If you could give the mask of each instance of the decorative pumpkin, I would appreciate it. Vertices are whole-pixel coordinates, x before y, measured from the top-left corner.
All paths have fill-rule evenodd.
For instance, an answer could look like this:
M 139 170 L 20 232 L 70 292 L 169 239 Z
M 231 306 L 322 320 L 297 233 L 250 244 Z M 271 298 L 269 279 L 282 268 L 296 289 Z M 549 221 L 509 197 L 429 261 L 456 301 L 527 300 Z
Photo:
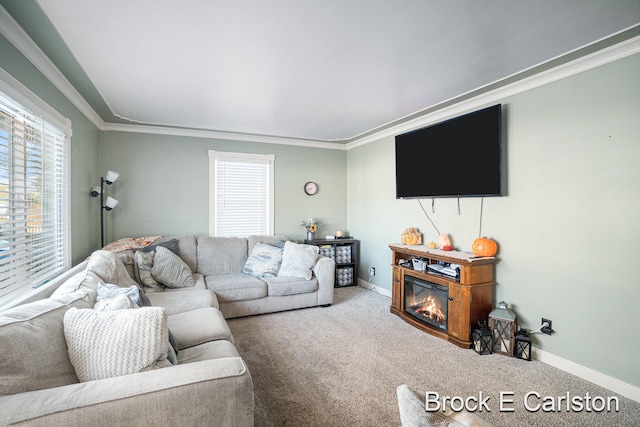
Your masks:
M 490 257 L 495 255 L 497 251 L 497 243 L 493 240 L 486 237 L 482 237 L 474 240 L 472 247 L 472 251 L 476 256 L 483 257 Z

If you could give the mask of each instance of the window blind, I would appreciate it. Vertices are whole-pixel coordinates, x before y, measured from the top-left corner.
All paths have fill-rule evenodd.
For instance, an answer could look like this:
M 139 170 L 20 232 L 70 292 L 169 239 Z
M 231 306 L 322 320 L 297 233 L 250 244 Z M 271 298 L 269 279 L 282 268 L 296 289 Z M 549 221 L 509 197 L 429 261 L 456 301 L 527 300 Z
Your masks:
M 273 155 L 260 155 L 237 153 L 216 152 L 212 151 L 210 155 L 213 162 L 212 180 L 211 184 L 212 192 L 211 196 L 213 203 L 212 210 L 213 235 L 221 237 L 239 237 L 251 235 L 268 235 L 273 234 Z
M 68 134 L 9 97 L 4 92 L 0 92 L 0 302 L 5 302 L 45 283 L 69 267 L 68 222 Z

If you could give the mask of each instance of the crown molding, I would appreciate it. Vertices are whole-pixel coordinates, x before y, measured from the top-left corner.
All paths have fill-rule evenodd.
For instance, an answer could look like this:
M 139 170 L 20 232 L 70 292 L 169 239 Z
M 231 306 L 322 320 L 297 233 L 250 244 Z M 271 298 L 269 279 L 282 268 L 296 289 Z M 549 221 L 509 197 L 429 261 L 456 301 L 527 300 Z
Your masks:
M 105 122 L 5 9 L 0 4 L 0 33 L 11 43 L 75 106 L 101 131 L 114 131 L 188 137 L 217 139 L 275 144 L 338 150 L 350 150 L 387 137 L 393 136 L 433 124 L 499 101 L 505 98 L 591 69 L 640 52 L 640 36 L 633 38 L 526 78 L 459 102 L 454 101 L 472 93 L 469 92 L 443 102 L 428 109 L 431 112 L 415 117 L 418 112 L 394 121 L 362 134 L 339 140 L 319 140 L 207 130 L 190 129 L 175 127 L 138 124 L 121 124 Z M 497 81 L 483 87 L 489 87 L 501 81 Z M 508 76 L 503 81 L 515 76 Z M 473 92 L 483 89 L 478 87 Z
M 198 130 L 170 127 L 113 123 L 105 122 L 95 111 L 55 65 L 20 26 L 6 10 L 0 4 L 0 33 L 56 87 L 65 97 L 101 131 L 116 131 L 136 133 L 203 138 L 208 138 L 287 145 L 317 148 L 344 150 L 344 145 L 338 141 L 334 142 L 262 135 L 215 131 L 216 130 Z
M 640 53 L 640 35 L 612 46 L 574 60 L 518 81 L 437 110 L 407 121 L 398 120 L 398 124 L 359 138 L 354 138 L 345 145 L 345 150 L 350 150 L 386 137 L 393 136 L 433 124 L 502 100 L 506 98 L 565 78 L 635 54 Z M 454 100 L 448 100 L 441 104 L 445 105 Z
M 69 101 L 97 127 L 99 128 L 105 123 L 100 117 L 73 86 L 55 65 L 20 26 L 6 10 L 0 4 L 0 33 L 34 65 Z
M 99 129 L 103 131 L 111 131 L 148 134 L 213 139 L 274 144 L 326 149 L 345 150 L 345 145 L 332 142 L 262 135 L 215 131 L 209 130 L 199 130 L 169 127 L 141 125 L 104 123 Z

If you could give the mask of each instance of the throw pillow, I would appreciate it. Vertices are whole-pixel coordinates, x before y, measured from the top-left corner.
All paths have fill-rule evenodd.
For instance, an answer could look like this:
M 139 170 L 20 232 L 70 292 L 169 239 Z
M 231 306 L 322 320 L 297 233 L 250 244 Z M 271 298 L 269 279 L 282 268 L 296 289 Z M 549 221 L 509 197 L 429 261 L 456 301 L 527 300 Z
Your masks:
M 152 292 L 162 291 L 165 287 L 154 279 L 151 273 L 154 261 L 155 251 L 145 252 L 137 251 L 134 256 L 135 263 L 134 266 L 136 279 L 140 285 Z
M 67 343 L 69 358 L 80 381 L 88 381 L 119 376 L 171 366 L 167 359 L 168 345 L 169 345 L 166 313 L 163 307 L 145 307 L 134 310 L 102 311 L 71 308 L 64 314 L 64 335 Z
M 243 273 L 258 277 L 275 277 L 279 271 L 282 260 L 283 249 L 270 245 L 266 243 L 258 242 L 253 248 L 242 270 Z
M 154 279 L 168 287 L 172 288 L 193 287 L 195 284 L 190 268 L 180 257 L 164 247 L 158 245 L 151 272 Z
M 294 242 L 286 241 L 284 247 L 282 257 L 282 263 L 277 276 L 288 276 L 302 278 L 308 280 L 312 278 L 312 271 L 317 259 L 319 248 L 313 245 L 299 244 Z

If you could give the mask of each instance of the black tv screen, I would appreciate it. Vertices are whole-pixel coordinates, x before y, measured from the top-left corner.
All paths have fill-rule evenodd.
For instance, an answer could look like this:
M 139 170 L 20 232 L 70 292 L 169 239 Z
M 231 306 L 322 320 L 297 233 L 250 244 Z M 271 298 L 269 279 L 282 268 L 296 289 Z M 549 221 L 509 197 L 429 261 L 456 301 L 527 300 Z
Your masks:
M 502 131 L 501 126 L 502 106 L 499 104 L 433 125 L 403 134 L 395 136 L 396 172 L 396 198 L 470 197 L 475 196 L 499 196 L 503 195 L 502 174 Z

